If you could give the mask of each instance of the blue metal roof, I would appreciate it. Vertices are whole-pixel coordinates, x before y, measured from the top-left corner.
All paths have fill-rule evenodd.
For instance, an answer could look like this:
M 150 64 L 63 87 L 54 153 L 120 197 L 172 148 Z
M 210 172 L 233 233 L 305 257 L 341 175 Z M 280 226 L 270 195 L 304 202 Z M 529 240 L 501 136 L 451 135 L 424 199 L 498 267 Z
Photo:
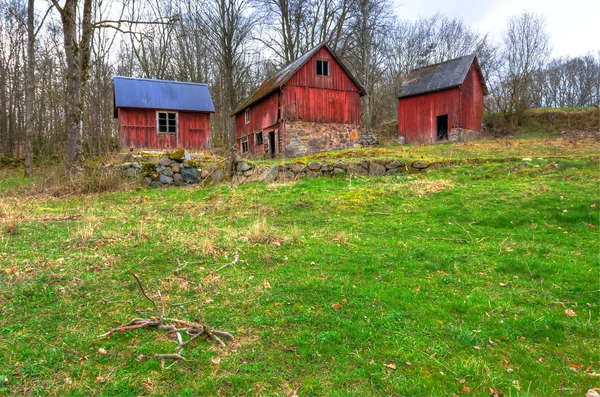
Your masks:
M 215 112 L 214 106 L 207 85 L 196 83 L 149 79 L 114 76 L 114 96 L 115 116 L 117 108 L 137 108 L 205 112 Z

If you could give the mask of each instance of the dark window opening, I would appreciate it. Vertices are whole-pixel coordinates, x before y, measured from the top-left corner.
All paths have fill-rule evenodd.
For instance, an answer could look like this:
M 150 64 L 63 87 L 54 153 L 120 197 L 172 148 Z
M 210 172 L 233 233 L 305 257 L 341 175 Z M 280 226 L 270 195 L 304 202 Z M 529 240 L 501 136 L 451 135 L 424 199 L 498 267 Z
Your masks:
M 247 137 L 245 140 L 241 142 L 241 152 L 243 153 L 247 153 L 248 151 L 248 142 Z
M 316 71 L 317 75 L 325 76 L 329 76 L 329 62 L 324 60 L 317 60 L 316 63 Z
M 171 112 L 157 112 L 157 129 L 158 133 L 177 133 L 177 113 Z
M 442 116 L 437 116 L 437 140 L 447 140 L 448 138 L 448 115 L 440 115 Z
M 261 132 L 259 132 L 255 134 L 255 144 L 256 146 L 261 145 L 263 145 L 263 133 Z

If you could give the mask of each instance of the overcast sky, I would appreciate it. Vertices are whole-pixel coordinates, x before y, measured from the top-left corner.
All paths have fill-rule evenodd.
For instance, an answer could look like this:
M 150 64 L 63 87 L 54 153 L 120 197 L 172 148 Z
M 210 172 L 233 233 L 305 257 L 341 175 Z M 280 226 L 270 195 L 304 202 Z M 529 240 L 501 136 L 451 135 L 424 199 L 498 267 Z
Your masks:
M 421 16 L 430 16 L 438 12 L 451 17 L 457 16 L 481 32 L 489 32 L 496 41 L 501 40 L 502 34 L 506 27 L 507 20 L 510 16 L 521 14 L 524 10 L 544 15 L 554 57 L 583 55 L 591 51 L 600 51 L 600 0 L 392 0 L 396 5 L 396 13 L 400 18 L 413 20 Z

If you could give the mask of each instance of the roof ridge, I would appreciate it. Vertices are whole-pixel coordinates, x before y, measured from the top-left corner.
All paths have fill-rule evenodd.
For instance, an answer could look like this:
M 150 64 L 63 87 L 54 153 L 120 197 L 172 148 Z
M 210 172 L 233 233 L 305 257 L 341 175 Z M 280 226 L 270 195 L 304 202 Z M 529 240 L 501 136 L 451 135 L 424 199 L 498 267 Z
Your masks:
M 458 57 L 444 61 L 432 64 L 427 65 L 412 69 L 411 72 L 420 70 L 424 69 L 441 65 L 455 61 L 461 60 L 468 57 L 474 57 L 477 55 L 474 53 L 470 53 L 472 54 L 469 54 Z
M 122 79 L 126 80 L 145 81 L 157 83 L 169 83 L 186 85 L 209 86 L 205 83 L 190 82 L 171 80 L 156 79 L 148 78 L 139 78 L 127 76 L 120 76 L 116 75 L 112 77 L 114 78 L 112 79 Z

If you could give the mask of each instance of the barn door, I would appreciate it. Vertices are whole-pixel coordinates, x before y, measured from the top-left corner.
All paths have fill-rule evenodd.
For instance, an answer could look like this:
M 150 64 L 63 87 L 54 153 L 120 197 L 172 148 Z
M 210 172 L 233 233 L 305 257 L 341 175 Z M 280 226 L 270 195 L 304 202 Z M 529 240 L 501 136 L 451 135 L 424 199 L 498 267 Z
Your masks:
M 269 157 L 274 158 L 276 154 L 276 136 L 275 131 L 271 131 L 270 133 L 269 131 Z
M 444 115 L 437 116 L 437 140 L 447 140 L 448 138 L 448 114 Z

